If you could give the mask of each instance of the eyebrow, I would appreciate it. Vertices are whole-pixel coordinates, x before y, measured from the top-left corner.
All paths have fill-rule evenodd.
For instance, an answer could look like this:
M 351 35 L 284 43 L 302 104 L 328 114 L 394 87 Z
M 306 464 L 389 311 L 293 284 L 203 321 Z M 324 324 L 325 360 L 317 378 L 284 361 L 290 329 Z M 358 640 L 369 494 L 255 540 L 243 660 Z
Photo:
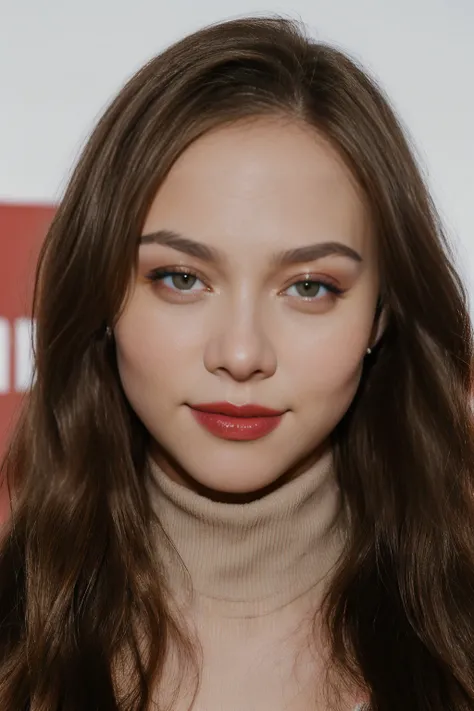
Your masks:
M 224 263 L 226 258 L 223 252 L 216 248 L 196 241 L 169 229 L 162 229 L 139 237 L 139 246 L 149 244 L 157 244 L 167 246 L 203 261 L 211 263 Z M 271 258 L 271 264 L 278 266 L 285 266 L 310 261 L 314 261 L 330 255 L 342 256 L 358 262 L 363 262 L 361 255 L 354 249 L 340 242 L 332 241 L 302 246 L 281 252 L 275 252 Z

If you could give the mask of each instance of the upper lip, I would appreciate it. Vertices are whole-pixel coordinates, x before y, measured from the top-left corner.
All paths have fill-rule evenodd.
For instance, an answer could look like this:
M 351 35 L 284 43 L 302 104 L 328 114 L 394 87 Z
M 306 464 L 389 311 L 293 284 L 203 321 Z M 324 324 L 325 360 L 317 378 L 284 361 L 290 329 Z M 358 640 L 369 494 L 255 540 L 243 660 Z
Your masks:
M 283 414 L 284 411 L 280 411 L 254 404 L 248 404 L 239 406 L 226 402 L 214 402 L 212 403 L 202 403 L 190 406 L 194 409 L 206 412 L 231 416 L 240 417 L 276 416 Z

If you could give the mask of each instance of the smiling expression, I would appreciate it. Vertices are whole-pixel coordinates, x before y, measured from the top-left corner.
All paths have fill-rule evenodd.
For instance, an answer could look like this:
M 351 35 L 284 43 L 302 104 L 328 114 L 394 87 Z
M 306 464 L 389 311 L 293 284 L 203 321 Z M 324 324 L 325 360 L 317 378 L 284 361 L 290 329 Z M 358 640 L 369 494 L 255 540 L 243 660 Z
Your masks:
M 152 436 L 152 455 L 173 479 L 189 486 L 191 482 L 222 492 L 247 493 L 267 486 L 323 448 L 330 434 L 348 408 L 359 385 L 366 349 L 379 336 L 374 330 L 374 315 L 379 287 L 376 246 L 369 214 L 357 183 L 335 149 L 312 128 L 264 117 L 250 124 L 241 122 L 209 132 L 186 149 L 174 164 L 154 198 L 141 231 L 137 262 L 129 297 L 114 330 L 119 371 L 126 397 Z M 225 438 L 200 423 L 189 406 L 209 402 L 252 403 L 284 412 L 278 425 L 257 438 Z

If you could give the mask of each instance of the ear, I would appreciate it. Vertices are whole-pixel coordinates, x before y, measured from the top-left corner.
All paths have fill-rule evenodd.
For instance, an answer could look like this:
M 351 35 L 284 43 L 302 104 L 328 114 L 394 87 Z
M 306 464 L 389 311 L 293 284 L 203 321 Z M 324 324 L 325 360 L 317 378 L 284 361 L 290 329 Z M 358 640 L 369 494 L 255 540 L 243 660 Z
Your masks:
M 374 317 L 374 321 L 371 334 L 370 345 L 372 349 L 378 344 L 385 330 L 388 318 L 388 306 L 382 302 L 381 297 L 378 298 Z

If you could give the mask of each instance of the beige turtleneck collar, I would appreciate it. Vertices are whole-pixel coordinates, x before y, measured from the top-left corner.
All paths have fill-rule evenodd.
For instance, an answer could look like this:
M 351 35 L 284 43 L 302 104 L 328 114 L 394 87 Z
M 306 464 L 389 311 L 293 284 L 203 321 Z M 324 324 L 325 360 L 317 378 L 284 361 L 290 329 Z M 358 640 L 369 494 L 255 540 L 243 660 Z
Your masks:
M 150 469 L 154 483 L 151 495 L 154 511 L 190 574 L 194 590 L 200 603 L 223 617 L 255 617 L 270 613 L 290 603 L 320 583 L 336 562 L 344 543 L 340 514 L 340 492 L 333 469 L 331 452 L 327 452 L 305 472 L 263 497 L 245 504 L 225 503 L 213 501 L 174 481 L 150 458 Z M 172 556 L 167 560 L 166 569 L 172 588 L 177 591 L 183 588 L 182 569 L 177 558 Z

